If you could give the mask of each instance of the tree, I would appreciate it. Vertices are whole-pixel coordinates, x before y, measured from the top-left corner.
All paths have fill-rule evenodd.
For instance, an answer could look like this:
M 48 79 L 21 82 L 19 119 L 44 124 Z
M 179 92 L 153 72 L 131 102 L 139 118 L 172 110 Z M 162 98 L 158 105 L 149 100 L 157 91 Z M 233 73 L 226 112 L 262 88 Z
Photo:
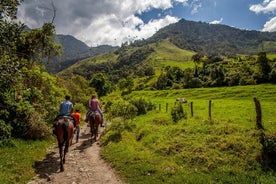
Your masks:
M 0 129 L 10 130 L 11 136 L 30 138 L 37 138 L 46 135 L 47 131 L 45 119 L 49 117 L 46 109 L 45 104 L 53 104 L 58 94 L 51 91 L 55 89 L 49 75 L 44 75 L 44 68 L 35 64 L 45 58 L 57 54 L 60 47 L 54 43 L 54 38 L 55 28 L 53 24 L 49 23 L 45 23 L 42 28 L 29 31 L 24 31 L 25 25 L 16 21 L 17 6 L 23 1 L 17 0 L 1 1 L 0 10 L 0 38 L 1 42 L 0 49 L 0 118 L 1 123 Z M 40 97 L 41 104 L 33 99 Z M 49 81 L 49 88 L 46 89 Z M 8 127 L 12 127 L 12 129 L 6 128 Z
M 268 58 L 267 60 L 266 54 L 265 52 L 261 52 L 258 55 L 258 57 L 257 61 L 260 69 L 261 75 L 261 76 L 260 82 L 267 82 L 269 79 L 269 74 L 271 71 L 271 69 L 268 63 Z
M 132 77 L 128 76 L 130 77 L 124 78 L 119 80 L 118 85 L 121 91 L 122 90 L 127 89 L 128 94 L 129 93 L 131 92 L 134 85 L 134 83 Z
M 200 63 L 202 60 L 203 55 L 198 53 L 194 55 L 193 54 L 192 59 L 193 61 L 196 65 Z
M 107 95 L 108 93 L 112 92 L 112 85 L 107 76 L 108 75 L 106 75 L 102 73 L 96 73 L 90 81 L 89 85 L 90 87 L 94 87 L 99 97 Z

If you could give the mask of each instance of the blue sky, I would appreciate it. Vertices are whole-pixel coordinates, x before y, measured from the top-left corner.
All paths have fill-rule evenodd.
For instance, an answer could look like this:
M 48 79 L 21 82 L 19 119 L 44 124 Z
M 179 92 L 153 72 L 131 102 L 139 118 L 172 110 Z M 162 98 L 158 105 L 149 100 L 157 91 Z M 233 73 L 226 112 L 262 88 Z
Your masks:
M 56 10 L 56 15 L 55 19 L 56 31 L 59 34 L 70 34 L 83 41 L 89 46 L 96 46 L 105 44 L 112 45 L 120 45 L 125 42 L 130 42 L 136 39 L 145 39 L 151 36 L 161 28 L 170 24 L 178 21 L 182 18 L 192 21 L 198 21 L 215 24 L 222 24 L 242 29 L 264 31 L 276 31 L 276 0 L 77 0 L 26 0 L 19 6 L 18 19 L 32 28 L 40 27 L 44 22 L 51 21 L 53 16 L 53 4 Z
M 165 10 L 159 9 L 153 9 L 142 14 L 137 16 L 141 18 L 146 22 L 153 19 L 157 19 L 166 15 L 170 15 L 176 17 L 194 21 L 200 21 L 209 23 L 214 21 L 218 21 L 218 23 L 235 27 L 242 29 L 257 30 L 261 31 L 263 29 L 264 25 L 269 18 L 275 16 L 275 13 L 266 13 L 268 14 L 260 13 L 256 13 L 250 10 L 250 7 L 255 4 L 262 4 L 263 0 L 206 0 L 202 1 L 194 1 L 194 3 L 189 5 L 183 5 L 183 3 L 175 3 L 173 7 Z M 276 12 L 276 6 L 274 10 Z

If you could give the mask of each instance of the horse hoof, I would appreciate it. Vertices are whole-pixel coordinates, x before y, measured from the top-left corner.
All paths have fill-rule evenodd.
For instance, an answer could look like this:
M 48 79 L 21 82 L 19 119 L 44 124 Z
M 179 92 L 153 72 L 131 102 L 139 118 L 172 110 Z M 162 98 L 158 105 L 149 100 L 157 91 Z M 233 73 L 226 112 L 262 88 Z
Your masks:
M 60 172 L 64 172 L 64 168 L 60 168 Z

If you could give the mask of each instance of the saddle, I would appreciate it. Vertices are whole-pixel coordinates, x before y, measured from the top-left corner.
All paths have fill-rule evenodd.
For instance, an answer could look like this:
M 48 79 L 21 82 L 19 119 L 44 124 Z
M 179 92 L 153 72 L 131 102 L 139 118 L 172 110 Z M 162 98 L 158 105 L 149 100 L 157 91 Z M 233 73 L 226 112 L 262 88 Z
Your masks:
M 100 115 L 100 113 L 96 110 L 94 111 L 90 111 L 88 114 L 88 116 L 93 115 L 94 116 L 98 114 Z
M 76 127 L 76 121 L 74 117 L 69 115 L 58 115 L 54 120 L 54 122 L 56 122 L 60 120 L 61 119 L 68 120 L 68 119 L 73 121 L 74 127 Z

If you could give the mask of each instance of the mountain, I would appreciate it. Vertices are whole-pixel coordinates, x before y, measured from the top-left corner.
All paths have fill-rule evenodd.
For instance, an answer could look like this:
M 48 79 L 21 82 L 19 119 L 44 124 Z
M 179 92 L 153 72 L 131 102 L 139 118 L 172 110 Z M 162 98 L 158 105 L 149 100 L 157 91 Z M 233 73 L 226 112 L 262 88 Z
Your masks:
M 146 87 L 149 88 L 153 87 L 153 83 L 150 84 L 150 81 L 156 81 L 159 76 L 170 68 L 183 70 L 191 68 L 185 72 L 187 84 L 200 84 L 208 86 L 220 85 L 218 82 L 224 83 L 239 84 L 249 84 L 257 83 L 261 80 L 262 74 L 258 74 L 256 67 L 256 57 L 260 52 L 269 54 L 271 61 L 270 66 L 274 73 L 276 71 L 275 57 L 276 49 L 276 33 L 263 32 L 242 30 L 223 25 L 216 25 L 198 22 L 187 21 L 183 19 L 160 30 L 151 37 L 145 40 L 136 41 L 130 45 L 124 44 L 119 48 L 112 51 L 82 60 L 60 72 L 61 75 L 74 74 L 81 75 L 89 80 L 97 73 L 101 72 L 109 76 L 109 78 L 115 85 L 120 79 L 130 77 L 138 78 L 148 76 L 150 79 L 147 83 L 145 78 L 136 83 L 143 89 L 145 84 L 148 83 Z M 227 83 L 218 79 L 215 83 L 207 78 L 211 76 L 204 76 L 216 71 L 222 71 L 223 65 L 232 61 L 236 67 L 228 73 Z M 195 64 L 192 57 L 197 53 L 204 54 L 204 67 L 212 70 L 199 75 L 199 71 L 193 71 Z M 242 79 L 245 81 L 238 81 L 241 77 L 239 72 L 244 69 L 247 76 Z M 274 78 L 274 74 L 270 74 L 266 73 L 271 79 Z M 198 78 L 199 81 L 188 81 L 194 78 Z M 174 77 L 171 77 L 168 83 L 171 84 Z M 181 71 L 176 78 L 181 78 Z M 241 61 L 247 61 L 245 65 Z M 245 70 L 249 68 L 253 70 Z
M 110 51 L 116 48 L 111 46 L 106 45 L 102 45 L 97 47 L 90 47 L 88 46 L 83 42 L 70 35 L 57 35 L 55 38 L 55 42 L 62 45 L 63 49 L 62 51 L 62 55 L 58 57 L 54 57 L 51 62 L 45 62 L 46 70 L 50 73 L 57 73 L 83 59 L 97 55 L 106 52 Z
M 161 29 L 155 34 L 151 37 L 147 39 L 142 41 L 137 41 L 133 44 L 137 46 L 162 41 L 160 40 L 168 39 L 174 44 L 180 48 L 208 55 L 224 55 L 247 54 L 256 54 L 259 52 L 264 51 L 268 53 L 276 53 L 276 32 L 266 32 L 243 30 L 228 26 L 219 24 L 212 24 L 201 22 L 197 22 L 181 19 L 179 22 L 169 25 Z

